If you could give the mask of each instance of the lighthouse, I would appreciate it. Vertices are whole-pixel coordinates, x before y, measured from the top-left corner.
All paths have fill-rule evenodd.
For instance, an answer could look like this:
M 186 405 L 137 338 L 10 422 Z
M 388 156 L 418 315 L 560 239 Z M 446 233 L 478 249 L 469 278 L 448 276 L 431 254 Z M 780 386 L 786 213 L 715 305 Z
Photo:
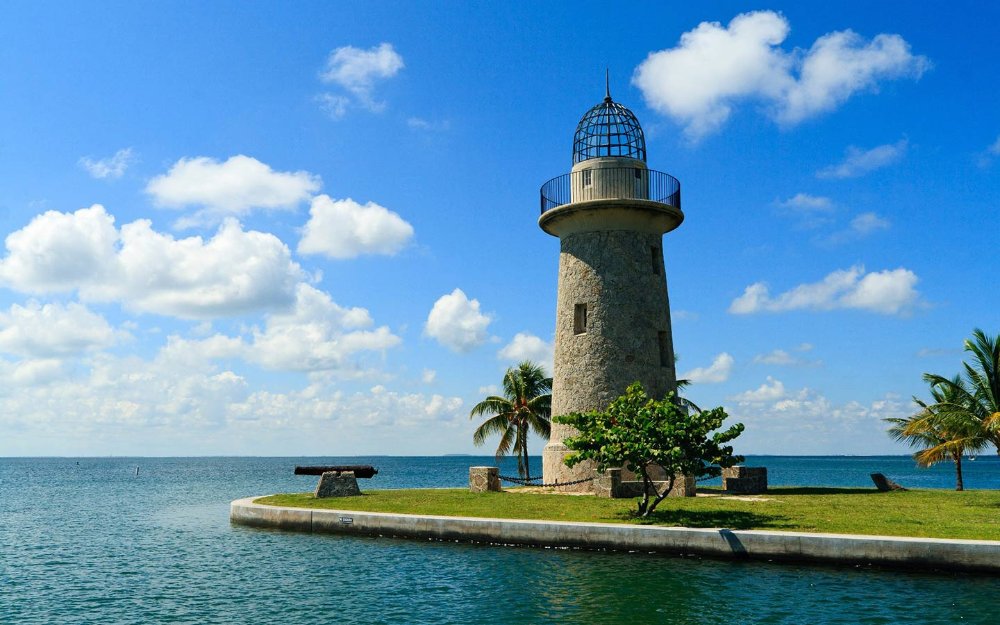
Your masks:
M 604 409 L 631 384 L 639 380 L 651 397 L 660 398 L 677 388 L 668 294 L 662 244 L 664 234 L 677 228 L 683 221 L 679 180 L 668 174 L 648 168 L 645 139 L 639 121 L 629 109 L 613 100 L 607 88 L 604 99 L 585 113 L 575 130 L 571 171 L 548 181 L 541 188 L 541 215 L 538 222 L 543 231 L 560 239 L 551 415 Z M 570 451 L 562 441 L 576 432 L 570 426 L 553 423 L 549 441 L 543 452 L 543 482 L 575 482 L 596 476 L 593 462 L 583 462 L 570 469 L 562 461 Z M 563 490 L 590 491 L 593 483 L 584 480 Z

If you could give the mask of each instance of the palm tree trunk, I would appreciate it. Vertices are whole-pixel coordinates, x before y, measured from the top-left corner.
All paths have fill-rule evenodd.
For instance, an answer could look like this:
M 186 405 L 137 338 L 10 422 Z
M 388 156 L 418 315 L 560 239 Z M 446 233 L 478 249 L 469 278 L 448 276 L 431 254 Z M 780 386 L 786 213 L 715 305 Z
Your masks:
M 522 438 L 522 451 L 524 459 L 525 473 L 526 471 L 525 478 L 530 478 L 530 467 L 527 444 L 528 433 L 527 428 L 527 424 L 522 422 L 521 426 L 523 431 Z
M 958 454 L 953 454 L 956 470 L 956 491 L 964 491 L 964 486 L 962 474 L 962 457 L 960 453 Z

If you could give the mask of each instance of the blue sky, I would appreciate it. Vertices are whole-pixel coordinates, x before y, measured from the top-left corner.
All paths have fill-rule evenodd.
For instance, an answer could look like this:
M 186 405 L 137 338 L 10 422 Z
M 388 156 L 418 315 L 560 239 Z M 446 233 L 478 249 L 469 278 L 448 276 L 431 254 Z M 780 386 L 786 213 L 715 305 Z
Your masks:
M 107 3 L 13 3 L 0 21 L 0 223 L 0 455 L 426 454 L 474 452 L 468 411 L 519 357 L 551 362 L 558 242 L 537 228 L 539 186 L 570 168 L 572 134 L 581 115 L 603 97 L 605 67 L 614 98 L 634 110 L 646 133 L 649 165 L 681 180 L 686 221 L 663 240 L 680 372 L 696 381 L 689 394 L 701 406 L 722 405 L 747 427 L 739 452 L 858 454 L 906 452 L 886 437 L 881 418 L 909 414 L 912 395 L 924 395 L 922 372 L 957 373 L 972 328 L 1000 332 L 991 232 L 996 231 L 1000 162 L 998 7 L 981 3 L 673 3 L 614 6 L 604 3 Z

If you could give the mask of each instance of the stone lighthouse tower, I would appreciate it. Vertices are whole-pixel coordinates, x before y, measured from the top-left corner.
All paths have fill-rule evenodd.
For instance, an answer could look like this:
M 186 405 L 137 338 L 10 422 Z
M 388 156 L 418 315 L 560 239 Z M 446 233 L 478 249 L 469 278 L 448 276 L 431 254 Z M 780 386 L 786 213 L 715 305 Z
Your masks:
M 662 235 L 678 227 L 683 220 L 679 182 L 670 175 L 647 168 L 644 134 L 633 112 L 613 100 L 608 90 L 604 99 L 584 114 L 575 131 L 571 172 L 549 180 L 541 188 L 541 215 L 538 223 L 545 232 L 560 238 L 560 249 L 552 401 L 552 415 L 604 409 L 633 382 L 640 381 L 651 397 L 660 398 L 676 387 L 676 378 L 669 306 L 662 248 Z M 544 483 L 576 481 L 596 475 L 593 463 L 579 463 L 571 470 L 562 463 L 569 451 L 562 441 L 576 432 L 568 426 L 553 423 L 549 442 L 543 452 Z M 584 482 L 566 490 L 591 490 L 591 483 Z

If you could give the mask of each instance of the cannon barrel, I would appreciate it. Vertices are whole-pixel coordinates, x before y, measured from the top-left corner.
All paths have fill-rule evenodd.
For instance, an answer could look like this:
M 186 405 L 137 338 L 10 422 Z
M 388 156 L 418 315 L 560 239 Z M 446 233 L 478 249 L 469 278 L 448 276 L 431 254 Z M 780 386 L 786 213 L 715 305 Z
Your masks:
M 353 472 L 356 478 L 370 478 L 377 474 L 378 470 L 373 465 L 334 465 L 330 466 L 296 466 L 294 470 L 294 475 L 321 475 L 327 472 Z

